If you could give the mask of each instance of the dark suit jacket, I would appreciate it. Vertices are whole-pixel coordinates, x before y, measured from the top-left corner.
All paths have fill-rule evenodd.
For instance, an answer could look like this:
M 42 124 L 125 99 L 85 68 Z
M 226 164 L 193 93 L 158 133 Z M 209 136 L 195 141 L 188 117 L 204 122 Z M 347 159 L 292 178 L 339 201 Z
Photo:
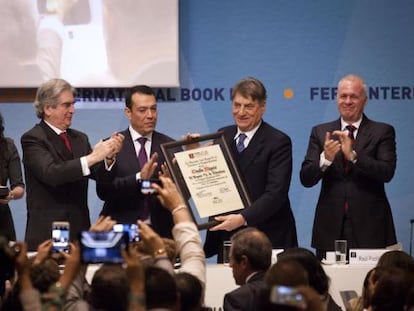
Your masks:
M 229 293 L 224 296 L 223 309 L 225 311 L 237 311 L 245 310 L 247 311 L 256 310 L 260 300 L 262 292 L 265 286 L 264 281 L 264 272 L 258 272 L 249 279 L 247 283 L 243 285 Z
M 42 121 L 22 136 L 21 140 L 27 193 L 26 199 L 27 203 L 27 223 L 25 240 L 28 244 L 30 250 L 36 250 L 39 243 L 51 238 L 51 227 L 53 221 L 70 221 L 70 236 L 71 240 L 77 239 L 79 231 L 88 229 L 90 225 L 89 211 L 87 201 L 88 177 L 97 178 L 108 178 L 107 173 L 102 164 L 98 164 L 91 168 L 91 176 L 83 177 L 80 158 L 90 153 L 91 149 L 87 136 L 83 133 L 72 129 L 67 129 L 67 134 L 72 147 L 72 153 L 67 150 L 63 140 L 44 122 Z
M 219 130 L 224 132 L 224 136 L 239 170 L 250 197 L 252 204 L 241 212 L 247 222 L 248 226 L 256 227 L 267 235 L 272 243 L 273 248 L 287 248 L 297 246 L 297 237 L 294 217 L 290 205 L 288 194 L 291 179 L 292 165 L 292 147 L 290 137 L 263 121 L 246 149 L 241 154 L 237 153 L 234 137 L 237 131 L 236 125 L 228 126 Z M 204 248 L 208 257 L 218 253 L 224 240 L 228 240 L 234 232 L 218 231 L 208 231 Z
M 321 190 L 316 209 L 313 227 L 312 246 L 317 249 L 324 250 L 334 250 L 334 239 L 339 238 L 344 214 L 344 203 L 348 202 L 348 214 L 351 220 L 357 245 L 349 245 L 350 247 L 371 248 L 380 248 L 396 243 L 396 238 L 391 209 L 385 193 L 384 184 L 392 179 L 396 166 L 396 153 L 395 132 L 392 126 L 370 120 L 364 115 L 354 144 L 354 149 L 357 154 L 357 162 L 353 164 L 349 162 L 350 169 L 345 174 L 344 165 L 344 158 L 341 151 L 337 154 L 332 164 L 323 172 L 320 168 L 319 163 L 320 155 L 324 149 L 325 133 L 341 129 L 340 119 L 316 126 L 312 130 L 306 156 L 302 164 L 300 175 L 301 182 L 306 187 L 312 187 L 322 180 Z
M 115 164 L 111 171 L 113 178 L 110 183 L 104 182 L 97 182 L 97 192 L 99 197 L 105 201 L 101 214 L 110 216 L 118 222 L 123 223 L 135 223 L 140 218 L 142 210 L 144 195 L 140 193 L 140 188 L 136 180 L 136 174 L 141 170 L 129 129 L 122 132 L 125 137 L 123 145 L 117 156 Z M 153 229 L 162 236 L 167 237 L 172 237 L 171 230 L 173 225 L 171 213 L 161 206 L 156 196 L 150 196 L 150 214 Z M 151 155 L 156 151 L 158 154 L 158 167 L 153 177 L 157 177 L 160 169 L 160 165 L 165 162 L 163 155 L 160 148 L 160 144 L 173 141 L 173 139 L 161 133 L 154 131 L 152 136 Z

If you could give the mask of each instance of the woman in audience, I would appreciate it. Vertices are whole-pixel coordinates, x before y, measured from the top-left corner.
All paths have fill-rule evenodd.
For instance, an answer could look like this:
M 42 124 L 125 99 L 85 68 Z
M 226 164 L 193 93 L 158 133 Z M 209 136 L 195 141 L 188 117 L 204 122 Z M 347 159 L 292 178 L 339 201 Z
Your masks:
M 361 296 L 356 297 L 349 300 L 350 310 L 348 311 L 362 311 L 367 309 L 370 304 L 370 301 L 377 281 L 380 276 L 383 269 L 378 267 L 373 267 L 366 275 L 363 284 L 362 292 Z
M 414 279 L 412 273 L 407 273 L 402 269 L 394 267 L 387 267 L 389 268 L 384 268 L 375 286 L 368 309 L 370 311 L 404 311 L 409 291 L 414 284 Z

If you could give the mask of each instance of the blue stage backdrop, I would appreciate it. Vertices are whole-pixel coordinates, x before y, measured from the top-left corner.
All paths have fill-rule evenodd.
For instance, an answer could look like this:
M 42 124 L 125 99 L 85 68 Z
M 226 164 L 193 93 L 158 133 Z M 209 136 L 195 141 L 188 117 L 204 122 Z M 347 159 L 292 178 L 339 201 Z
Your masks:
M 158 89 L 159 107 L 158 130 L 178 139 L 187 132 L 210 133 L 224 125 L 232 123 L 230 93 L 231 86 L 242 77 L 253 76 L 263 81 L 268 91 L 267 110 L 264 117 L 266 121 L 290 135 L 293 143 L 293 172 L 290 195 L 297 226 L 300 246 L 309 247 L 315 207 L 319 193 L 319 185 L 306 190 L 299 182 L 299 169 L 306 152 L 311 126 L 338 118 L 335 100 L 336 82 L 346 73 L 360 74 L 371 88 L 366 113 L 372 119 L 392 124 L 396 129 L 398 158 L 396 174 L 386 188 L 392 208 L 398 238 L 408 252 L 410 245 L 410 219 L 414 217 L 414 171 L 412 167 L 412 158 L 414 126 L 414 2 L 410 0 L 318 1 L 285 1 L 279 0 L 257 1 L 202 1 L 180 0 L 180 89 Z M 96 90 L 82 90 L 72 126 L 87 133 L 92 144 L 118 130 L 126 129 L 128 123 L 123 114 L 123 103 L 118 90 L 109 90 L 103 93 Z M 6 134 L 14 139 L 21 153 L 20 136 L 37 121 L 32 105 L 26 103 L 16 104 L 1 104 L 1 111 L 6 121 Z M 24 237 L 26 218 L 25 199 L 11 203 L 19 240 Z M 95 185 L 91 181 L 89 201 L 92 221 L 96 219 L 102 205 L 95 192 Z

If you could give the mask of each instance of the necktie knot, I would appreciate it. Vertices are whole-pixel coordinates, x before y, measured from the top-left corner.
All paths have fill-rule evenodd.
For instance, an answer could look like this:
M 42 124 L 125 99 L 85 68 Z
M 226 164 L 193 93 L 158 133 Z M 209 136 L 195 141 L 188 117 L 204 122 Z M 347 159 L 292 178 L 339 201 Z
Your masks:
M 348 125 L 345 127 L 348 131 L 348 135 L 353 141 L 355 138 L 354 133 L 357 128 L 354 126 L 352 125 Z
M 141 147 L 144 147 L 147 140 L 147 138 L 145 137 L 140 137 L 136 140 L 140 143 Z
M 238 135 L 238 141 L 236 147 L 239 153 L 241 153 L 245 148 L 244 142 L 247 137 L 246 134 L 242 133 Z
M 70 152 L 71 150 L 71 145 L 66 132 L 61 132 L 59 135 L 62 140 L 64 141 L 66 147 Z

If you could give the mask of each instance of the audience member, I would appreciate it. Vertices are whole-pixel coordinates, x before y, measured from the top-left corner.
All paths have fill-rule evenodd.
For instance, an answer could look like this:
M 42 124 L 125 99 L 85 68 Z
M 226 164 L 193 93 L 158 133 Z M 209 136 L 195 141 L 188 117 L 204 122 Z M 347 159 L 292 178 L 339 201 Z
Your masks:
M 163 237 L 171 237 L 172 219 L 170 213 L 161 206 L 155 197 L 142 194 L 138 181 L 157 177 L 161 166 L 156 163 L 165 163 L 160 148 L 161 143 L 171 142 L 173 139 L 155 130 L 157 119 L 157 105 L 154 91 L 149 86 L 139 85 L 128 90 L 125 95 L 125 114 L 130 122 L 129 128 L 120 133 L 126 137 L 124 143 L 117 157 L 117 161 L 113 168 L 114 179 L 110 183 L 97 180 L 97 194 L 105 202 L 100 215 L 110 216 L 119 222 L 126 223 L 135 223 L 139 219 L 151 224 L 152 228 Z M 144 166 L 146 159 L 150 159 Z M 143 155 L 144 159 L 140 160 Z
M 361 296 L 356 297 L 349 300 L 349 311 L 361 311 L 365 310 L 369 307 L 371 299 L 376 283 L 381 275 L 383 269 L 379 267 L 374 267 L 367 273 L 364 279 Z
M 53 79 L 41 85 L 37 92 L 34 105 L 37 117 L 41 119 L 40 123 L 24 134 L 21 139 L 26 182 L 28 190 L 27 195 L 27 215 L 26 240 L 30 250 L 35 250 L 39 243 L 49 238 L 52 221 L 63 220 L 70 222 L 70 238 L 74 241 L 81 230 L 86 230 L 90 227 L 89 211 L 87 205 L 88 176 L 97 179 L 110 178 L 110 171 L 105 166 L 113 164 L 111 159 L 104 164 L 104 158 L 113 158 L 122 145 L 123 138 L 122 134 L 115 134 L 108 140 L 98 142 L 92 150 L 87 137 L 84 133 L 70 128 L 75 110 L 75 89 L 67 82 L 60 79 Z
M 148 266 L 145 270 L 145 284 L 146 306 L 148 311 L 153 310 L 178 310 L 179 301 L 178 300 L 178 293 L 176 284 L 172 274 L 162 268 L 155 266 Z
M 280 286 L 285 286 L 297 290 L 297 287 L 301 285 L 308 285 L 308 274 L 301 264 L 294 260 L 287 260 L 274 263 L 265 274 L 265 287 L 262 291 L 260 299 L 260 305 L 256 310 L 296 310 L 291 300 L 287 301 L 288 305 L 280 304 L 275 301 L 271 301 L 270 297 L 277 297 L 271 293 L 276 290 Z M 297 301 L 297 305 L 303 307 L 305 306 L 305 302 L 301 301 Z
M 174 275 L 174 277 L 179 295 L 180 311 L 211 311 L 211 308 L 205 307 L 203 305 L 203 294 L 204 290 L 201 281 L 197 277 L 192 274 L 185 272 L 179 272 Z
M 271 241 L 273 248 L 287 248 L 297 246 L 297 237 L 294 217 L 291 208 L 288 194 L 290 185 L 292 169 L 292 147 L 290 138 L 285 134 L 262 120 L 266 107 L 266 89 L 260 81 L 254 78 L 246 78 L 237 82 L 232 91 L 232 111 L 235 124 L 219 130 L 224 132 L 224 137 L 240 172 L 250 197 L 252 204 L 237 214 L 231 214 L 214 217 L 220 223 L 208 231 L 204 248 L 208 258 L 218 253 L 218 261 L 222 262 L 222 251 L 223 241 L 228 240 L 235 230 L 244 226 L 255 227 L 265 233 Z M 244 148 L 238 150 L 237 145 Z
M 320 295 L 320 299 L 323 303 L 323 310 L 328 311 L 337 311 L 342 310 L 335 302 L 329 293 L 329 278 L 326 274 L 320 262 L 316 256 L 310 251 L 304 248 L 297 247 L 299 248 L 294 248 L 288 249 L 279 254 L 276 261 L 281 262 L 285 260 L 296 260 L 304 267 L 308 274 L 309 280 L 309 285 Z
M 407 273 L 400 268 L 392 267 L 384 268 L 384 269 L 375 285 L 370 301 L 368 309 L 370 311 L 405 311 L 405 307 L 409 290 L 414 284 L 414 279 L 412 273 Z
M 262 232 L 255 228 L 250 227 L 237 232 L 231 237 L 230 260 L 230 264 L 235 282 L 240 287 L 224 295 L 223 310 L 227 311 L 234 310 L 254 310 L 259 303 L 260 299 L 260 295 L 264 287 L 264 276 L 271 263 L 271 258 L 272 246 L 268 237 Z
M 334 240 L 339 239 L 345 239 L 349 248 L 382 248 L 397 243 L 391 209 L 384 188 L 384 183 L 391 181 L 396 167 L 396 152 L 395 131 L 393 127 L 387 124 L 373 121 L 367 118 L 364 111 L 367 101 L 366 85 L 361 77 L 354 75 L 347 75 L 338 82 L 337 102 L 340 118 L 334 121 L 318 125 L 312 128 L 307 152 L 300 173 L 301 183 L 306 187 L 312 187 L 322 180 L 321 192 L 316 209 L 312 237 L 312 245 L 316 250 L 317 258 L 322 259 L 327 251 L 334 251 Z
M 0 197 L 0 235 L 5 237 L 11 241 L 15 241 L 16 237 L 13 219 L 10 209 L 9 204 L 12 200 L 16 200 L 22 198 L 24 194 L 24 186 L 20 158 L 15 145 L 12 139 L 4 136 L 4 119 L 0 112 L 0 189 L 8 191 L 4 195 Z M 7 188 L 9 184 L 9 191 Z

